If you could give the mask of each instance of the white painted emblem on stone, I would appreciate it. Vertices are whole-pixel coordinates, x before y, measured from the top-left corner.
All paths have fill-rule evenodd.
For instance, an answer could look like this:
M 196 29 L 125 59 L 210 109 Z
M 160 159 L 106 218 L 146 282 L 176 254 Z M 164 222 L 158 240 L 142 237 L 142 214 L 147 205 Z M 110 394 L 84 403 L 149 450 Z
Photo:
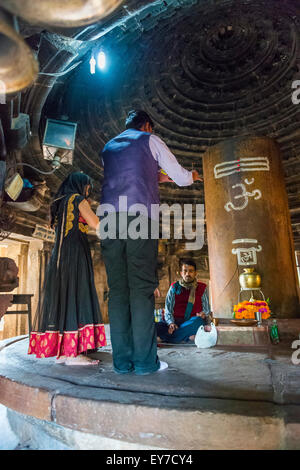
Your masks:
M 246 243 L 257 243 L 259 242 L 255 239 L 250 239 L 244 238 L 246 239 L 237 239 L 232 241 L 233 244 Z
M 249 198 L 249 197 L 253 197 L 256 200 L 260 199 L 262 195 L 260 190 L 256 189 L 254 191 L 250 192 L 246 191 L 246 187 L 243 183 L 239 183 L 239 184 L 234 185 L 233 184 L 232 189 L 239 188 L 241 188 L 241 193 L 234 196 L 234 199 L 243 199 L 242 204 L 240 205 L 235 205 L 230 201 L 226 203 L 224 207 L 226 211 L 237 210 L 242 210 L 246 208 L 248 204 Z M 247 179 L 244 180 L 247 185 L 253 184 L 254 180 L 254 178 L 253 177 L 250 181 Z
M 231 253 L 237 255 L 238 261 L 238 265 L 242 266 L 255 265 L 257 264 L 257 252 L 261 252 L 263 250 L 262 249 L 261 245 L 256 245 L 258 246 L 233 248 Z M 258 241 L 255 239 L 237 239 L 232 241 L 233 244 L 245 244 L 249 243 L 254 244 L 254 243 L 258 244 Z
M 270 171 L 269 159 L 266 157 L 255 157 L 243 158 L 242 158 L 231 161 L 225 162 L 215 165 L 214 170 L 214 175 L 216 179 L 231 175 L 235 173 L 247 171 Z

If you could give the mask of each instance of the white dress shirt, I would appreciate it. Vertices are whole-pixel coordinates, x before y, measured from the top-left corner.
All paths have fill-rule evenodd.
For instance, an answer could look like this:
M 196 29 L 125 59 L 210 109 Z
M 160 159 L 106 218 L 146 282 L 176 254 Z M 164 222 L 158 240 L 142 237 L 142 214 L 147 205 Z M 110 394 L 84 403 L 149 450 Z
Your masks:
M 172 153 L 164 142 L 157 136 L 152 134 L 149 140 L 149 144 L 150 150 L 154 158 L 158 163 L 159 167 L 164 170 L 171 179 L 179 186 L 188 186 L 193 183 L 193 179 L 192 172 L 185 169 L 179 164 L 176 158 Z

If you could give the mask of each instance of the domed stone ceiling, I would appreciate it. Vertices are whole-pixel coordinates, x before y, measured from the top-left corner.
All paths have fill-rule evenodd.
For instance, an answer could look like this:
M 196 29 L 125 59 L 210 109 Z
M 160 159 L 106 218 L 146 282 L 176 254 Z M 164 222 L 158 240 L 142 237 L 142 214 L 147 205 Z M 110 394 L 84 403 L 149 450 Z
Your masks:
M 137 107 L 146 109 L 155 121 L 155 132 L 164 139 L 184 167 L 202 169 L 201 155 L 208 147 L 231 137 L 245 135 L 259 135 L 272 137 L 278 141 L 281 148 L 295 241 L 300 244 L 300 106 L 292 103 L 292 81 L 299 79 L 300 13 L 294 0 L 226 1 L 167 0 L 152 2 L 127 2 L 128 6 L 105 25 L 96 24 L 77 32 L 78 51 L 85 51 L 76 56 L 76 43 L 69 37 L 69 47 L 51 57 L 53 42 L 48 44 L 44 71 L 61 71 L 79 60 L 79 65 L 68 73 L 50 81 L 45 77 L 26 97 L 26 108 L 34 114 L 36 106 L 43 106 L 39 131 L 42 136 L 46 117 L 59 118 L 65 117 L 78 123 L 78 129 L 74 167 L 90 174 L 95 179 L 96 198 L 100 192 L 103 173 L 99 153 L 108 140 L 124 129 L 125 116 L 130 109 Z M 172 183 L 161 188 L 161 201 L 203 202 L 203 185 L 198 183 L 188 188 L 178 188 Z M 92 50 L 106 52 L 108 64 L 106 69 L 91 76 L 89 62 Z M 71 168 L 65 166 L 48 179 L 52 190 Z M 47 163 L 40 161 L 41 166 L 47 169 Z M 33 162 L 35 156 L 26 157 Z

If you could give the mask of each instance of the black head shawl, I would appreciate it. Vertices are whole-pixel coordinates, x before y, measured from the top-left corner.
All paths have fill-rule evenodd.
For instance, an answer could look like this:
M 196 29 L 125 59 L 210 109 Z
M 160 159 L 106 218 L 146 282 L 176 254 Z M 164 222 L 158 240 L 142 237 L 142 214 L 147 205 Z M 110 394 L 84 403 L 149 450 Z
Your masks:
M 66 199 L 66 197 L 76 193 L 85 196 L 85 189 L 88 184 L 92 187 L 92 182 L 91 178 L 87 175 L 83 173 L 79 172 L 74 172 L 69 175 L 62 183 L 54 197 L 50 207 L 51 221 L 51 227 L 54 226 L 60 203 Z

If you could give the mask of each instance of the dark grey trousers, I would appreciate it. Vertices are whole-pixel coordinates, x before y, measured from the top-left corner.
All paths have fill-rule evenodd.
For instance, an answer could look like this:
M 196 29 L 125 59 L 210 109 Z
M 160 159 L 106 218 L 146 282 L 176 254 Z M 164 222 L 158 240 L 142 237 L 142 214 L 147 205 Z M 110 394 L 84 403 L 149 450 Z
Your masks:
M 143 374 L 153 372 L 159 369 L 159 361 L 157 355 L 156 329 L 154 319 L 154 291 L 158 285 L 157 272 L 157 253 L 158 239 L 120 239 L 117 230 L 117 239 L 107 239 L 101 240 L 101 249 L 107 273 L 109 290 L 108 312 L 109 316 L 113 354 L 113 362 L 115 371 L 121 373 L 127 373 L 134 370 L 136 374 Z M 136 217 L 128 216 L 128 224 Z

